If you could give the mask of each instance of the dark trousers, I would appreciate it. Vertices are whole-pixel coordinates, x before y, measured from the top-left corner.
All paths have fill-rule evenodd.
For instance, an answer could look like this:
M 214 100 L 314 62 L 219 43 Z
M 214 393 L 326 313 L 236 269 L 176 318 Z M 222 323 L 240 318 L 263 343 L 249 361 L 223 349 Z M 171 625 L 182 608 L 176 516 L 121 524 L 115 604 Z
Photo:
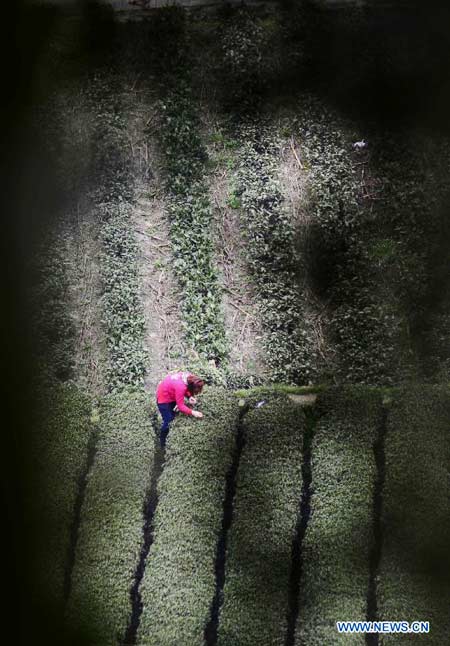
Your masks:
M 166 440 L 169 430 L 169 426 L 175 417 L 176 413 L 174 411 L 176 404 L 175 400 L 174 402 L 164 403 L 160 404 L 160 403 L 157 404 L 163 421 L 161 428 L 160 437 L 160 444 L 163 448 L 166 444 Z

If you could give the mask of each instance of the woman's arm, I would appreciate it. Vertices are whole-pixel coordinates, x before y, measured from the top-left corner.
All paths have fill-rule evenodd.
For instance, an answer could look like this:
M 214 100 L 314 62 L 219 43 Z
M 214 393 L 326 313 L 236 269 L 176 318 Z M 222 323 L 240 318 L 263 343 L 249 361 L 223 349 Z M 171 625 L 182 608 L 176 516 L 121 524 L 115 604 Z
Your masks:
M 187 406 L 184 402 L 184 398 L 186 393 L 186 388 L 184 384 L 176 384 L 175 388 L 175 392 L 176 404 L 181 412 L 186 415 L 192 415 L 193 413 L 192 409 Z

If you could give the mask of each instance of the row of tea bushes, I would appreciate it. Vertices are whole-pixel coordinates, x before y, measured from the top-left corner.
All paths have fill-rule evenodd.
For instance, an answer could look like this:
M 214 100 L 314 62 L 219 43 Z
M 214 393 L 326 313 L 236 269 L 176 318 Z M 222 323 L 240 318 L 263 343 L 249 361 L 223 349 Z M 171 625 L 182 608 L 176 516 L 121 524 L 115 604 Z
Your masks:
M 172 266 L 180 288 L 180 303 L 186 350 L 191 350 L 204 359 L 220 362 L 227 357 L 227 346 L 221 305 L 222 295 L 214 262 L 211 234 L 212 209 L 205 174 L 206 151 L 198 133 L 200 126 L 193 95 L 188 83 L 186 70 L 180 69 L 177 73 L 177 84 L 169 89 L 161 103 L 161 121 L 160 136 L 161 148 L 166 175 L 166 188 L 168 195 L 168 211 L 170 223 L 170 236 L 173 258 Z
M 260 407 L 253 407 L 243 420 L 245 442 L 240 460 L 233 513 L 233 521 L 229 535 L 225 574 L 224 601 L 219 618 L 218 645 L 223 646 L 284 645 L 287 627 L 289 585 L 293 543 L 300 506 L 303 434 L 305 430 L 305 419 L 302 410 L 282 395 L 273 395 Z
M 380 618 L 384 620 L 430 621 L 430 633 L 422 636 L 414 635 L 414 642 L 440 645 L 446 643 L 450 632 L 449 600 L 450 596 L 450 559 L 448 546 L 450 541 L 449 493 L 450 437 L 450 393 L 447 387 L 426 387 L 405 390 L 393 400 L 389 416 L 385 447 L 386 462 L 383 501 L 383 544 L 378 593 Z M 411 639 L 408 635 L 391 635 L 382 637 L 382 644 L 401 644 Z
M 337 634 L 336 620 L 365 620 L 369 579 L 369 557 L 373 539 L 373 501 L 376 467 L 373 448 L 380 422 L 381 398 L 368 390 L 355 388 L 351 389 L 332 389 L 319 396 L 318 407 L 320 415 L 312 445 L 312 482 L 311 515 L 302 548 L 303 574 L 300 593 L 300 612 L 297 620 L 296 643 L 303 646 L 322 646 L 326 644 L 347 644 L 350 636 Z M 352 643 L 366 644 L 362 634 L 352 637 Z
M 100 205 L 98 209 L 101 223 L 100 236 L 102 247 L 100 270 L 103 287 L 102 303 L 103 307 L 103 320 L 106 330 L 108 354 L 108 363 L 107 382 L 109 391 L 116 391 L 129 385 L 136 386 L 143 385 L 148 357 L 144 347 L 145 321 L 140 293 L 138 259 L 138 245 L 130 222 L 130 205 L 125 202 L 113 202 Z
M 143 509 L 149 489 L 154 461 L 154 434 L 151 423 L 147 398 L 143 393 L 124 390 L 120 393 L 107 395 L 101 400 L 97 450 L 94 463 L 90 471 L 81 518 L 75 563 L 72 578 L 72 589 L 68 604 L 67 615 L 68 625 L 73 633 L 79 632 L 81 643 L 86 638 L 90 643 L 107 644 L 119 644 L 123 640 L 131 612 L 130 592 L 142 544 Z
M 201 407 L 205 416 L 203 420 L 182 417 L 173 424 L 168 436 L 165 467 L 158 484 L 158 504 L 154 519 L 154 539 L 141 587 L 143 608 L 137 642 L 146 646 L 202 646 L 204 642 L 204 629 L 209 617 L 210 607 L 215 591 L 214 571 L 217 545 L 221 528 L 226 476 L 232 462 L 236 437 L 235 432 L 239 410 L 235 398 L 220 389 L 210 389 L 201 399 Z
M 79 482 L 85 469 L 92 430 L 91 418 L 92 400 L 73 385 L 55 384 L 44 389 L 39 395 L 37 415 L 30 454 L 29 480 L 25 484 L 30 487 L 27 499 L 29 516 L 32 520 L 31 531 L 34 541 L 36 570 L 34 578 L 36 589 L 36 601 L 46 607 L 62 608 L 68 566 L 75 507 L 79 489 Z
M 353 149 L 352 144 L 363 136 L 354 122 L 346 121 L 334 110 L 327 107 L 316 97 L 304 95 L 297 101 L 295 118 L 288 124 L 298 139 L 302 164 L 308 172 L 308 199 L 304 206 L 309 224 L 301 233 L 299 244 L 307 279 L 319 301 L 327 303 L 326 349 L 328 370 L 338 378 L 353 383 L 390 384 L 400 368 L 399 338 L 402 323 L 399 303 L 395 300 L 385 279 L 386 267 L 380 267 L 379 258 L 386 240 L 380 240 L 380 224 L 374 210 L 382 186 L 371 164 L 372 139 L 361 151 Z

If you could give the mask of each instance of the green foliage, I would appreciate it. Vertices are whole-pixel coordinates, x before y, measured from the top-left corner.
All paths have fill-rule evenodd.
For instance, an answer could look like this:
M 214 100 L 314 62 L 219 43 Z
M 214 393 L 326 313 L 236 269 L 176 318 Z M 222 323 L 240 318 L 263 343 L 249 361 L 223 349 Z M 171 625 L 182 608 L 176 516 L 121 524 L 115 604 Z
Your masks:
M 380 421 L 381 399 L 378 394 L 368 389 L 354 388 L 333 388 L 320 395 L 317 407 L 321 415 L 316 428 L 312 448 L 312 480 L 311 515 L 302 547 L 303 575 L 300 597 L 300 609 L 297 625 L 298 643 L 307 646 L 322 646 L 326 644 L 347 644 L 350 636 L 337 634 L 335 622 L 339 620 L 365 620 L 369 574 L 369 553 L 372 542 L 372 513 L 374 480 L 376 472 L 373 447 Z M 364 634 L 353 638 L 355 643 L 365 644 Z
M 287 625 L 289 578 L 291 566 L 292 546 L 299 510 L 302 481 L 301 473 L 303 434 L 305 427 L 303 412 L 283 395 L 271 395 L 263 407 L 251 410 L 244 418 L 245 442 L 240 462 L 233 514 L 234 519 L 228 541 L 224 594 L 224 602 L 220 617 L 218 645 L 225 646 L 284 645 Z
M 143 384 L 147 360 L 147 355 L 143 348 L 145 324 L 139 289 L 139 274 L 137 256 L 137 245 L 130 221 L 130 208 L 126 203 L 117 202 L 99 205 L 99 212 L 101 227 L 100 234 L 103 254 L 101 258 L 100 269 L 103 286 L 103 320 L 107 334 L 107 343 L 109 358 L 108 373 L 107 377 L 109 390 L 114 391 L 128 385 L 138 386 Z
M 446 642 L 450 628 L 448 601 L 450 594 L 450 562 L 448 548 L 450 537 L 450 525 L 448 511 L 448 466 L 450 462 L 450 438 L 448 430 L 450 415 L 450 393 L 448 388 L 424 386 L 417 386 L 397 393 L 392 402 L 389 413 L 385 449 L 386 460 L 383 499 L 383 546 L 378 593 L 379 616 L 382 621 L 398 616 L 407 621 L 422 620 L 430 621 L 430 633 L 422 638 L 428 644 L 439 645 Z M 382 639 L 382 643 L 398 644 L 408 642 L 408 636 L 393 635 Z
M 263 57 L 262 53 L 264 49 L 264 33 L 261 27 L 250 13 L 245 9 L 239 9 L 225 25 L 221 25 L 220 40 L 222 52 L 219 72 L 219 80 L 223 89 L 222 99 L 225 106 L 245 110 L 250 108 L 263 87 L 264 79 Z
M 311 224 L 299 242 L 304 271 L 315 293 L 329 308 L 327 335 L 332 352 L 329 361 L 329 371 L 339 380 L 363 383 L 391 384 L 413 378 L 419 373 L 436 376 L 445 373 L 445 352 L 441 341 L 447 304 L 442 297 L 443 287 L 450 282 L 446 252 L 450 235 L 446 206 L 448 202 L 448 142 L 438 141 L 433 137 L 410 136 L 407 132 L 371 132 L 368 152 L 354 153 L 351 142 L 363 135 L 351 131 L 349 125 L 315 98 L 306 96 L 300 100 L 295 126 L 299 136 L 303 161 L 308 165 L 310 197 L 308 211 Z
M 371 212 L 373 208 L 364 196 L 361 174 L 361 159 L 353 154 L 351 134 L 346 123 L 312 97 L 304 97 L 300 104 L 295 126 L 300 138 L 302 155 L 309 168 L 310 197 L 308 211 L 311 223 L 299 245 L 305 276 L 317 296 L 328 304 L 329 310 L 327 333 L 334 355 L 329 361 L 328 369 L 337 379 L 359 383 L 389 383 L 406 375 L 402 352 L 402 315 L 399 303 L 390 297 L 389 288 L 381 278 L 382 265 L 394 254 L 395 243 L 385 238 L 372 240 L 376 230 Z M 374 266 L 374 256 L 379 264 L 379 274 Z
M 36 339 L 34 350 L 41 369 L 46 373 L 49 378 L 66 381 L 73 377 L 76 332 L 73 320 L 70 315 L 70 303 L 69 286 L 67 274 L 67 262 L 64 237 L 59 232 L 46 238 L 33 262 L 35 270 L 34 280 L 30 287 L 29 302 L 31 306 L 31 318 Z
M 118 644 L 122 642 L 131 612 L 130 592 L 142 542 L 143 508 L 149 488 L 154 461 L 154 434 L 150 419 L 151 408 L 146 393 L 124 390 L 119 393 L 105 396 L 100 403 L 100 418 L 95 461 L 90 473 L 83 507 L 72 580 L 72 590 L 67 609 L 68 622 L 72 631 L 77 631 L 91 643 L 106 644 Z
M 261 121 L 243 123 L 239 129 L 241 148 L 237 156 L 236 182 L 238 187 L 237 191 L 241 196 L 243 214 L 242 225 L 247 242 L 247 259 L 261 303 L 260 314 L 263 327 L 267 362 L 272 380 L 299 383 L 306 383 L 316 378 L 318 361 L 312 341 L 312 333 L 303 317 L 300 295 L 296 285 L 296 271 L 293 227 L 285 206 L 278 175 L 278 163 L 280 143 L 272 133 L 269 124 Z
M 143 384 L 148 357 L 144 349 L 144 318 L 139 293 L 138 248 L 130 219 L 133 185 L 129 159 L 126 118 L 120 94 L 123 90 L 123 79 L 116 68 L 109 72 L 102 70 L 102 74 L 88 77 L 84 91 L 86 104 L 91 113 L 91 122 L 86 127 L 90 127 L 90 158 L 89 197 L 95 204 L 101 250 L 99 265 L 103 293 L 101 301 L 102 321 L 104 325 L 108 355 L 108 363 L 106 367 L 106 378 L 109 391 L 116 391 L 128 385 L 139 386 Z
M 46 608 L 59 608 L 62 614 L 66 570 L 68 563 L 73 519 L 80 478 L 85 468 L 88 451 L 88 445 L 92 431 L 90 418 L 92 402 L 89 397 L 72 385 L 55 384 L 50 387 L 37 389 L 37 412 L 29 450 L 28 478 L 25 484 L 27 492 L 27 515 L 29 519 L 34 549 L 33 561 L 35 569 L 31 578 L 34 583 L 33 604 L 40 604 Z
M 196 351 L 201 357 L 221 362 L 228 353 L 221 309 L 221 295 L 216 270 L 213 263 L 213 252 L 210 230 L 212 211 L 205 176 L 206 151 L 198 135 L 199 125 L 190 88 L 180 68 L 177 85 L 170 89 L 161 104 L 161 144 L 166 172 L 166 186 L 169 196 L 170 234 L 173 252 L 173 268 L 182 292 L 181 307 L 185 340 L 189 348 Z
M 154 539 L 141 588 L 143 609 L 137 643 L 147 646 L 177 646 L 181 643 L 201 646 L 204 642 L 204 627 L 209 618 L 210 605 L 215 591 L 214 568 L 217 542 L 222 520 L 222 506 L 225 495 L 225 476 L 231 464 L 238 410 L 237 401 L 223 390 L 209 388 L 202 397 L 200 406 L 205 416 L 202 421 L 182 416 L 173 423 L 168 438 L 165 467 L 158 484 L 159 499 L 154 521 Z
M 228 206 L 229 206 L 233 209 L 239 209 L 241 206 L 241 201 L 239 197 L 234 193 L 231 193 L 227 201 Z
M 417 134 L 389 133 L 384 141 L 375 143 L 374 157 L 377 173 L 384 187 L 375 208 L 379 228 L 385 231 L 395 246 L 395 253 L 386 258 L 377 270 L 381 280 L 388 280 L 395 297 L 401 305 L 412 351 L 416 354 L 420 363 L 421 376 L 433 381 L 448 379 L 448 353 L 445 338 L 450 310 L 450 303 L 447 297 L 450 283 L 450 272 L 448 262 L 448 248 L 450 241 L 450 227 L 448 209 L 450 193 L 448 179 L 450 164 L 450 148 L 448 138 L 434 135 L 421 136 Z

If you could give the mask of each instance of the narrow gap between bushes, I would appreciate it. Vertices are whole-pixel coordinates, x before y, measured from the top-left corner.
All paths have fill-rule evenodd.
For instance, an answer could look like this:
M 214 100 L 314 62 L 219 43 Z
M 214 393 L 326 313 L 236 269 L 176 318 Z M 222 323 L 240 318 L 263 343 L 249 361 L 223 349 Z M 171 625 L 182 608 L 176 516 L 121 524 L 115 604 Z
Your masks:
M 143 607 L 140 589 L 140 585 L 144 575 L 148 556 L 153 542 L 154 532 L 153 520 L 158 501 L 157 487 L 159 478 L 164 468 L 165 453 L 165 449 L 160 447 L 158 418 L 156 412 L 152 418 L 152 423 L 155 433 L 155 446 L 153 472 L 148 492 L 143 510 L 144 523 L 143 528 L 143 541 L 134 577 L 134 581 L 130 591 L 131 607 L 132 608 L 129 623 L 126 630 L 122 646 L 131 645 L 135 644 Z
M 97 448 L 98 428 L 95 424 L 92 427 L 87 448 L 87 456 L 84 469 L 80 475 L 78 483 L 78 490 L 75 502 L 73 520 L 70 533 L 70 539 L 64 579 L 64 604 L 67 604 L 71 592 L 72 584 L 72 575 L 75 562 L 77 544 L 78 540 L 82 509 L 86 491 L 89 473 L 94 463 Z
M 238 469 L 242 452 L 245 442 L 245 437 L 243 420 L 249 409 L 249 405 L 245 405 L 240 412 L 236 430 L 236 441 L 232 463 L 226 477 L 225 495 L 223 505 L 223 513 L 221 530 L 217 546 L 215 562 L 215 593 L 211 605 L 210 614 L 210 618 L 205 628 L 204 633 L 205 646 L 216 646 L 217 642 L 220 610 L 223 603 L 223 591 L 225 580 L 226 553 L 228 534 L 232 521 Z
M 383 491 L 385 479 L 385 442 L 387 427 L 387 409 L 383 405 L 376 439 L 373 446 L 376 468 L 376 477 L 374 485 L 373 510 L 373 542 L 370 553 L 369 560 L 369 580 L 367 598 L 367 621 L 378 621 L 377 582 L 379 571 L 382 550 L 383 536 L 382 514 L 383 496 Z M 379 635 L 375 633 L 366 633 L 365 640 L 367 646 L 378 646 L 379 642 Z
M 292 556 L 289 589 L 287 628 L 285 646 L 295 646 L 295 632 L 297 620 L 299 613 L 299 601 L 300 585 L 303 568 L 302 546 L 305 534 L 307 530 L 310 514 L 310 510 L 312 474 L 311 462 L 312 458 L 312 445 L 317 418 L 316 410 L 306 408 L 304 412 L 306 419 L 306 425 L 303 437 L 302 462 L 302 488 L 300 498 L 299 512 L 292 547 Z

